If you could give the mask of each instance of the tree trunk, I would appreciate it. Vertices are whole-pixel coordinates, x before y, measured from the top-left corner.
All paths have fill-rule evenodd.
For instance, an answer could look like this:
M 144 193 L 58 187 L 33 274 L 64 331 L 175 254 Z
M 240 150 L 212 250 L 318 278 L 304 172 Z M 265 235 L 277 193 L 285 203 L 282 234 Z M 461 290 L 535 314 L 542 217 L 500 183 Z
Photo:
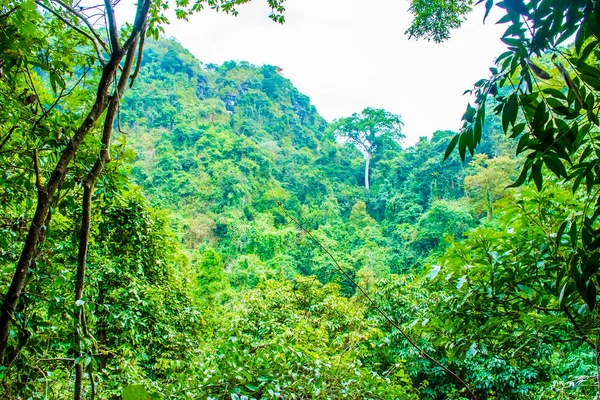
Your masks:
M 105 166 L 110 160 L 110 149 L 113 127 L 120 101 L 124 93 L 130 76 L 138 40 L 136 39 L 127 54 L 117 88 L 111 99 L 104 122 L 100 153 L 91 170 L 88 174 L 83 184 L 84 192 L 82 206 L 82 218 L 79 242 L 78 257 L 78 263 L 76 277 L 75 298 L 76 302 L 82 300 L 85 282 L 86 265 L 91 221 L 92 198 L 95 185 Z M 74 337 L 76 352 L 76 357 L 83 357 L 81 339 L 83 335 L 91 337 L 85 323 L 84 308 L 83 304 L 76 307 L 74 319 Z M 81 400 L 83 396 L 83 382 L 84 370 L 81 361 L 75 368 L 75 377 L 74 400 Z
M 83 305 L 76 304 L 82 299 L 84 286 L 85 272 L 91 217 L 91 201 L 93 186 L 88 182 L 84 182 L 84 189 L 82 213 L 82 218 L 78 257 L 78 265 L 76 277 L 75 297 L 76 303 L 74 338 L 76 347 L 76 358 L 83 356 L 81 340 L 83 325 Z M 78 400 L 83 398 L 83 364 L 81 360 L 75 367 L 75 380 L 74 399 Z
M 369 182 L 369 169 L 370 165 L 371 155 L 370 153 L 366 153 L 365 156 L 365 188 L 368 192 L 370 187 Z
M 75 134 L 62 154 L 46 186 L 39 186 L 36 210 L 30 226 L 22 252 L 19 259 L 9 288 L 4 298 L 0 318 L 0 365 L 4 365 L 8 339 L 10 331 L 10 325 L 13 318 L 13 314 L 25 283 L 25 279 L 27 275 L 45 227 L 44 222 L 48 215 L 51 200 L 56 192 L 60 187 L 67 172 L 67 166 L 76 154 L 77 149 L 87 134 L 106 107 L 107 97 L 106 93 L 110 82 L 103 76 L 99 85 L 104 85 L 103 97 L 101 92 L 102 86 L 99 86 L 99 93 L 95 104 L 82 125 Z M 118 64 L 112 63 L 114 70 Z
M 42 185 L 39 173 L 37 174 L 38 182 L 38 200 L 35 213 L 33 218 L 9 288 L 4 298 L 0 318 L 0 365 L 5 365 L 5 357 L 13 314 L 25 283 L 26 277 L 33 260 L 43 232 L 46 228 L 44 222 L 48 215 L 51 201 L 56 193 L 61 187 L 68 170 L 68 166 L 75 156 L 80 145 L 107 107 L 110 99 L 108 93 L 124 56 L 137 41 L 141 31 L 145 28 L 151 0 L 147 0 L 139 3 L 132 33 L 122 48 L 114 48 L 110 59 L 102 71 L 102 75 L 98 85 L 95 102 L 87 116 L 81 125 L 76 131 L 61 155 L 46 185 Z M 111 32 L 117 29 L 111 26 Z

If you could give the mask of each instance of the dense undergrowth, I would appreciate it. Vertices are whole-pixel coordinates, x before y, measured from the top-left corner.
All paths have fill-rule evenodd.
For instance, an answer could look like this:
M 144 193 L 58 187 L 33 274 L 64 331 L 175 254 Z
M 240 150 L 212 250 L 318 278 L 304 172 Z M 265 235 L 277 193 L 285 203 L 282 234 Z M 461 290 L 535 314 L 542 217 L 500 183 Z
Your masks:
M 478 84 L 496 110 L 481 100 L 465 114 L 466 127 L 457 137 L 453 131 L 426 132 L 416 145 L 402 148 L 399 129 L 386 137 L 375 130 L 361 153 L 352 129 L 399 121 L 399 117 L 370 108 L 329 125 L 301 92 L 273 66 L 254 66 L 244 62 L 203 65 L 173 39 L 146 40 L 139 76 L 122 99 L 116 91 L 109 101 L 122 100 L 109 149 L 102 134 L 108 128 L 92 124 L 60 180 L 52 169 L 72 143 L 87 108 L 92 106 L 100 75 L 88 43 L 73 36 L 65 21 L 41 14 L 33 2 L 0 3 L 0 59 L 3 70 L 0 87 L 0 286 L 9 288 L 39 202 L 54 178 L 61 186 L 51 198 L 18 303 L 3 310 L 11 322 L 5 353 L 0 359 L 0 378 L 6 398 L 55 399 L 72 398 L 75 381 L 83 382 L 82 397 L 138 399 L 151 398 L 273 399 L 277 398 L 460 399 L 587 399 L 597 395 L 598 318 L 595 306 L 599 239 L 596 227 L 598 196 L 594 122 L 597 64 L 591 35 L 560 52 L 573 52 L 568 73 L 593 75 L 563 82 L 555 79 L 532 94 L 548 93 L 554 100 L 536 101 L 524 81 L 542 75 L 533 61 L 505 65 L 512 73 Z M 587 117 L 585 138 L 565 145 L 560 134 L 550 147 L 539 150 L 551 128 L 561 129 L 560 114 L 575 124 Z M 82 263 L 82 207 L 92 187 L 89 243 Z M 90 187 L 89 176 L 108 149 L 111 160 Z M 554 61 L 551 55 L 542 55 L 534 61 L 545 67 Z M 84 265 L 85 292 L 75 292 Z M 508 130 L 521 140 L 516 144 L 504 134 Z M 507 87 L 521 74 L 515 93 Z M 520 155 L 525 147 L 540 158 Z M 508 7 L 510 17 L 526 11 Z M 466 152 L 477 145 L 479 154 Z M 458 145 L 458 154 L 446 151 Z

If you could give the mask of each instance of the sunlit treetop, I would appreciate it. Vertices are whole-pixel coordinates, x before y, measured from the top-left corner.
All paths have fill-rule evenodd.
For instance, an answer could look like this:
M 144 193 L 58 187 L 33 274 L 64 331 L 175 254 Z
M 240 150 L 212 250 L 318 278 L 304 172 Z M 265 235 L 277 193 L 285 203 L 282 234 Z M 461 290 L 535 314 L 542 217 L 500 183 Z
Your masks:
M 431 41 L 440 42 L 449 39 L 452 30 L 460 27 L 466 16 L 472 9 L 472 0 L 412 0 L 409 10 L 414 16 L 411 26 L 406 32 L 409 38 L 424 39 Z

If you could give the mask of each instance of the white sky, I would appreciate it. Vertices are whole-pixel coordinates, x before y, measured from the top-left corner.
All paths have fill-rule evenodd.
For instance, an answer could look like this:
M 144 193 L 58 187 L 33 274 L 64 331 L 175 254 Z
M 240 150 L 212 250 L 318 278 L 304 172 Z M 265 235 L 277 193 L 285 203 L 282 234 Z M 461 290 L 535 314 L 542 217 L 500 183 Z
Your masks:
M 477 6 L 462 28 L 453 32 L 450 41 L 440 44 L 423 41 L 409 40 L 404 33 L 409 27 L 412 17 L 408 11 L 409 0 L 286 0 L 286 24 L 280 25 L 268 20 L 269 9 L 265 0 L 255 0 L 250 3 L 239 7 L 240 14 L 237 18 L 207 10 L 191 18 L 189 22 L 174 20 L 166 29 L 167 36 L 173 36 L 203 63 L 222 63 L 228 60 L 247 61 L 256 65 L 271 64 L 283 68 L 283 74 L 303 93 L 310 97 L 320 114 L 328 121 L 349 115 L 370 106 L 384 109 L 401 115 L 405 125 L 406 144 L 413 144 L 421 136 L 430 135 L 438 129 L 458 130 L 461 125 L 460 119 L 469 99 L 463 92 L 479 79 L 490 75 L 488 68 L 505 47 L 499 39 L 506 27 L 493 24 L 500 18 L 492 13 L 484 26 L 482 22 L 484 6 Z

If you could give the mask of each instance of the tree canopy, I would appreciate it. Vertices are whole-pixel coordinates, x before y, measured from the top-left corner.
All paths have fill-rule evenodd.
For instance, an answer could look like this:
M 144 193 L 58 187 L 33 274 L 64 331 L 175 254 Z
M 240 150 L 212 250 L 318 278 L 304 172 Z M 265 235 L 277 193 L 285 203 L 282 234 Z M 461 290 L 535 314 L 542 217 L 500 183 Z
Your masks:
M 336 120 L 333 124 L 331 128 L 336 138 L 352 143 L 362 152 L 365 158 L 365 188 L 369 191 L 369 176 L 370 162 L 374 155 L 382 151 L 382 148 L 388 146 L 397 146 L 404 137 L 401 131 L 402 123 L 400 116 L 393 114 L 382 109 L 366 108 L 360 113 L 355 113 L 348 117 Z
M 131 25 L 116 26 L 113 3 L 74 4 L 57 0 L 0 1 L 0 283 L 3 305 L 0 321 L 0 375 L 2 398 L 91 398 L 191 398 L 271 399 L 286 398 L 449 399 L 588 399 L 598 395 L 598 232 L 597 72 L 598 65 L 597 4 L 593 1 L 488 1 L 480 6 L 504 8 L 508 51 L 500 56 L 490 78 L 476 83 L 461 132 L 438 131 L 403 149 L 401 117 L 373 107 L 328 124 L 304 95 L 273 66 L 230 61 L 221 65 L 203 64 L 174 40 L 158 39 L 170 6 L 180 19 L 207 8 L 232 14 L 246 0 L 181 2 L 141 1 Z M 415 20 L 410 36 L 444 40 L 472 8 L 468 1 L 413 1 Z M 268 1 L 272 20 L 283 22 L 283 1 Z
M 567 235 L 574 252 L 561 267 L 559 283 L 561 297 L 578 294 L 592 311 L 595 306 L 597 293 L 600 243 L 596 239 L 600 233 L 596 166 L 598 159 L 596 154 L 598 122 L 597 106 L 600 76 L 596 61 L 598 48 L 597 14 L 594 2 L 576 1 L 563 4 L 549 1 L 528 2 L 520 1 L 498 3 L 507 13 L 499 22 L 509 24 L 502 40 L 507 44 L 508 50 L 496 59 L 497 67 L 490 69 L 493 75 L 476 83 L 473 92 L 476 96 L 475 107 L 469 106 L 463 117 L 464 129 L 450 142 L 446 155 L 457 146 L 463 160 L 467 149 L 472 153 L 480 141 L 488 103 L 492 103 L 496 114 L 501 115 L 503 132 L 511 138 L 518 139 L 517 154 L 524 154 L 521 173 L 512 186 L 519 186 L 530 180 L 539 191 L 555 179 L 569 185 L 575 194 L 584 183 L 586 211 L 580 218 L 566 217 L 555 232 L 557 243 L 562 243 L 563 235 Z M 494 2 L 486 2 L 486 10 L 490 10 Z M 564 47 L 570 38 L 575 38 L 572 45 Z

